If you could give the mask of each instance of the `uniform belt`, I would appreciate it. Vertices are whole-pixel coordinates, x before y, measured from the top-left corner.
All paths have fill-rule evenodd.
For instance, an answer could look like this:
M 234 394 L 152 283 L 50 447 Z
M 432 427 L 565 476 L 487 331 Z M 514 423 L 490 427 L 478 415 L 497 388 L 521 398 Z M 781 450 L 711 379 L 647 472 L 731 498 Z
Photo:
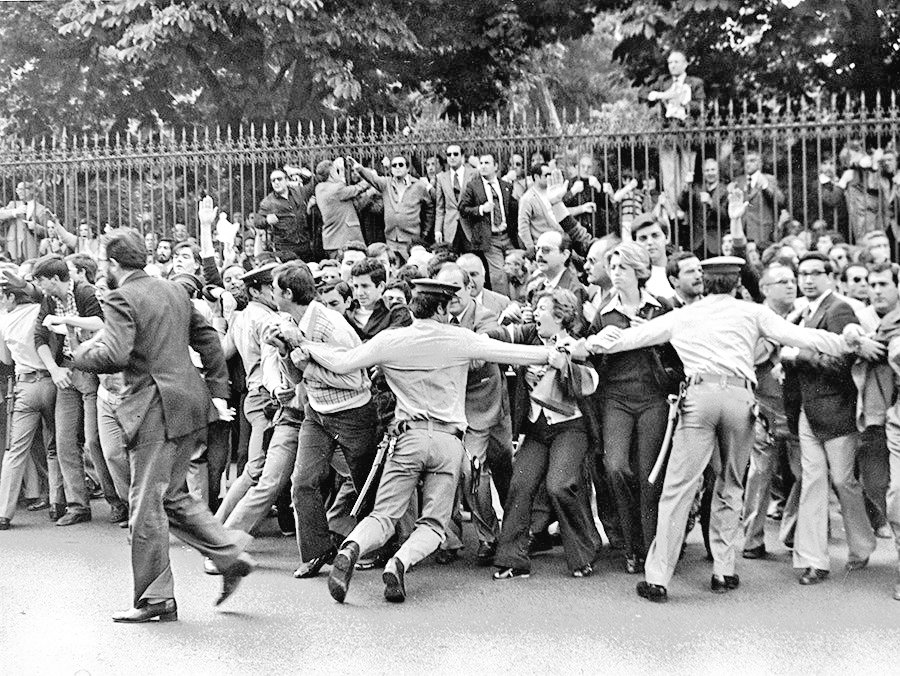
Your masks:
M 753 382 L 746 378 L 738 376 L 730 376 L 718 374 L 702 373 L 693 375 L 688 378 L 688 385 L 694 385 L 703 383 L 712 384 L 717 384 L 721 386 L 730 386 L 743 388 L 753 390 L 755 389 Z
M 428 430 L 430 432 L 440 432 L 452 435 L 462 440 L 464 432 L 454 425 L 432 420 L 416 420 L 402 421 L 398 423 L 398 430 L 401 434 L 409 430 L 414 429 Z
M 48 371 L 43 370 L 24 373 L 18 373 L 14 376 L 17 382 L 32 383 L 36 382 L 45 378 L 49 378 L 50 374 Z

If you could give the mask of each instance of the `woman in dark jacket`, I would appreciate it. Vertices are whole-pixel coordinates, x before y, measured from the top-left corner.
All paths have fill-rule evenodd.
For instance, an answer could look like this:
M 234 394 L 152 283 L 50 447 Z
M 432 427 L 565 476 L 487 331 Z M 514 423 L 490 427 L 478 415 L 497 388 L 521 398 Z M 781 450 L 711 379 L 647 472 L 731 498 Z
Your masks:
M 595 527 L 584 505 L 582 467 L 589 448 L 588 428 L 578 400 L 573 397 L 568 403 L 573 405 L 570 413 L 560 413 L 543 406 L 532 398 L 516 408 L 524 420 L 521 428 L 525 436 L 514 458 L 512 477 L 496 556 L 494 580 L 530 576 L 529 535 L 534 498 L 543 481 L 558 520 L 568 566 L 574 577 L 590 576 L 598 538 Z M 561 345 L 568 339 L 578 317 L 580 305 L 574 294 L 566 289 L 543 292 L 536 298 L 535 323 L 511 327 L 508 333 L 503 329 L 492 336 L 526 344 Z M 547 366 L 522 368 L 519 377 L 531 393 L 547 370 Z M 596 384 L 596 374 L 591 366 L 576 366 L 591 391 Z M 564 358 L 561 352 L 557 360 L 560 364 Z
M 646 552 L 655 535 L 659 495 L 663 481 L 661 476 L 653 486 L 648 483 L 648 477 L 658 456 L 666 428 L 668 409 L 667 396 L 680 380 L 680 362 L 670 345 L 662 348 L 651 347 L 604 356 L 594 362 L 600 377 L 600 390 L 602 395 L 604 463 L 623 531 L 627 573 L 641 573 Z M 624 242 L 607 254 L 608 266 L 614 294 L 595 316 L 589 334 L 611 325 L 623 328 L 639 325 L 672 309 L 669 303 L 648 293 L 644 286 L 651 273 L 651 261 L 644 248 L 632 242 Z

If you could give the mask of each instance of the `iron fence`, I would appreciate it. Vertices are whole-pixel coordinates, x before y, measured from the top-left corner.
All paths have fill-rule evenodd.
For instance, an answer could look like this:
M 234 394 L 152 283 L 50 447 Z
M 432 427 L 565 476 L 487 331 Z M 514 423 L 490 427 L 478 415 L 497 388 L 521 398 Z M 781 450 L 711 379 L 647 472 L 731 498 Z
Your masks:
M 850 97 L 812 104 L 787 101 L 779 102 L 708 103 L 696 118 L 671 126 L 639 104 L 621 114 L 562 115 L 558 124 L 527 113 L 412 122 L 374 117 L 329 123 L 279 124 L 222 129 L 147 130 L 119 136 L 58 133 L 50 137 L 26 140 L 8 138 L 0 142 L 0 203 L 16 200 L 15 187 L 19 181 L 34 182 L 39 201 L 47 206 L 71 229 L 84 221 L 97 233 L 106 226 L 131 225 L 145 231 L 170 232 L 179 221 L 194 229 L 194 202 L 204 193 L 212 195 L 221 208 L 245 221 L 268 190 L 268 174 L 273 168 L 293 163 L 313 169 L 319 160 L 349 154 L 374 167 L 386 156 L 405 154 L 419 173 L 423 173 L 427 157 L 442 157 L 448 144 L 459 144 L 465 153 L 493 153 L 505 173 L 514 154 L 523 155 L 526 165 L 535 151 L 566 166 L 574 166 L 583 154 L 593 158 L 595 176 L 618 189 L 631 173 L 641 178 L 660 178 L 660 159 L 674 148 L 695 151 L 694 179 L 700 182 L 702 163 L 710 157 L 719 160 L 724 182 L 743 173 L 742 157 L 750 149 L 761 154 L 764 172 L 772 174 L 785 195 L 784 209 L 805 227 L 820 219 L 851 237 L 842 205 L 827 205 L 819 176 L 821 164 L 855 142 L 866 149 L 896 147 L 900 116 L 895 95 L 868 102 Z M 588 188 L 597 205 L 597 212 L 582 219 L 599 236 L 617 226 L 617 207 L 607 194 Z M 672 233 L 682 246 L 698 247 L 690 227 Z M 685 221 L 707 218 L 688 203 Z

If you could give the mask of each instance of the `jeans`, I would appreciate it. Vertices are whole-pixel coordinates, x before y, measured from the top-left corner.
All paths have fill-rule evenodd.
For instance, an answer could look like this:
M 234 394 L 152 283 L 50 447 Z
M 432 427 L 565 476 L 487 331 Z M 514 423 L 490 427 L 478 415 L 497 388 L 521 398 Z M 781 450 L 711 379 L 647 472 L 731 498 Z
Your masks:
M 118 421 L 115 416 L 115 411 L 118 404 L 118 399 L 116 395 L 109 394 L 98 398 L 98 431 L 101 448 L 118 495 L 128 496 L 130 488 L 130 470 L 121 430 Z
M 551 504 L 557 516 L 568 566 L 572 572 L 593 562 L 596 552 L 596 529 L 582 503 L 583 499 L 581 492 L 586 484 L 582 474 L 584 459 L 588 449 L 588 438 L 582 418 L 549 425 L 542 412 L 537 421 L 526 425 L 525 438 L 514 457 L 512 481 L 495 561 L 496 566 L 530 570 L 531 566 L 528 550 L 532 503 L 540 485 L 544 483 Z
M 374 405 L 371 401 L 361 407 L 327 414 L 317 413 L 309 404 L 301 427 L 298 451 L 292 477 L 292 497 L 296 518 L 298 547 L 302 561 L 307 562 L 326 553 L 334 546 L 328 528 L 322 488 L 330 475 L 332 456 L 339 445 L 342 449 L 355 487 L 361 489 L 372 467 L 379 439 L 376 435 L 377 421 Z
M 98 379 L 96 375 L 72 368 L 71 373 L 72 386 L 65 388 L 57 388 L 55 420 L 58 457 L 64 483 L 66 499 L 71 511 L 85 512 L 91 510 L 85 482 L 85 465 L 82 449 L 78 442 L 78 421 L 83 419 L 85 447 L 95 467 L 104 496 L 111 506 L 120 504 L 124 501 L 117 495 L 115 486 L 102 454 L 99 441 L 97 406 Z
M 30 457 L 34 440 L 43 422 L 44 428 L 50 431 L 50 435 L 45 436 L 51 500 L 58 504 L 64 503 L 63 482 L 52 439 L 54 419 L 56 388 L 49 376 L 33 382 L 16 381 L 10 438 L 10 447 L 3 458 L 3 466 L 0 475 L 0 517 L 10 519 L 14 514 L 27 464 Z
M 662 480 L 650 485 L 648 479 L 659 454 L 667 425 L 668 407 L 666 399 L 650 399 L 643 402 L 608 396 L 604 404 L 603 442 L 607 477 L 617 505 L 626 554 L 643 559 L 656 531 L 657 510 Z
M 233 509 L 251 487 L 256 485 L 262 473 L 265 459 L 264 435 L 269 423 L 264 410 L 270 399 L 269 395 L 264 390 L 258 389 L 247 394 L 244 404 L 244 412 L 251 426 L 251 433 L 248 450 L 248 460 L 241 474 L 228 490 L 216 513 L 216 517 L 223 522 L 227 519 Z
M 224 524 L 227 529 L 239 530 L 249 534 L 267 514 L 282 490 L 289 483 L 295 463 L 299 439 L 299 430 L 293 425 L 276 425 L 267 450 L 263 470 L 256 485 L 252 486 L 234 508 Z

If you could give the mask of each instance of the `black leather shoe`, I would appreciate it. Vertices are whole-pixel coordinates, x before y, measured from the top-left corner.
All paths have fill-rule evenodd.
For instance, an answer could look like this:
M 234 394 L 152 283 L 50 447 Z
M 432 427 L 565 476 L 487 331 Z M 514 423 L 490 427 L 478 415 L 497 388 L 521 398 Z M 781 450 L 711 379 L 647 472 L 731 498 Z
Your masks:
M 714 593 L 723 593 L 738 588 L 740 583 L 739 576 L 735 575 L 731 576 L 719 576 L 714 574 L 711 578 L 710 590 Z
M 765 559 L 767 556 L 767 552 L 764 544 L 753 548 L 743 550 L 743 558 L 748 559 Z
M 339 603 L 343 603 L 348 590 L 350 581 L 360 554 L 359 544 L 349 540 L 339 551 L 332 564 L 332 569 L 328 579 L 328 589 L 331 596 Z
M 253 570 L 255 566 L 255 562 L 247 553 L 242 553 L 236 562 L 227 569 L 222 572 L 223 584 L 221 593 L 215 603 L 216 606 L 220 605 L 234 593 L 244 577 L 250 574 Z
M 317 577 L 323 565 L 331 564 L 334 560 L 337 554 L 337 549 L 333 547 L 321 555 L 301 564 L 294 573 L 294 577 L 300 579 L 307 579 Z
M 90 511 L 67 511 L 56 523 L 57 526 L 68 526 L 85 522 L 89 522 L 93 519 Z
M 817 569 L 813 567 L 808 567 L 799 579 L 799 583 L 805 586 L 818 584 L 826 579 L 829 575 L 829 571 Z
M 33 501 L 26 507 L 27 511 L 33 512 L 38 511 L 49 508 L 50 506 L 49 500 L 42 498 L 38 498 Z
M 666 587 L 659 585 L 651 584 L 645 581 L 642 581 L 636 584 L 636 591 L 639 596 L 655 603 L 664 603 L 668 600 Z
M 52 504 L 49 510 L 48 514 L 48 518 L 52 521 L 56 521 L 60 519 L 66 512 L 66 505 L 62 504 Z
M 493 563 L 497 548 L 496 542 L 492 543 L 481 542 L 476 553 L 476 559 L 479 566 L 491 566 Z
M 127 522 L 129 518 L 128 508 L 126 504 L 112 505 L 109 519 L 110 523 L 115 524 Z
M 11 522 L 10 519 L 6 518 L 0 518 L 0 530 L 10 530 L 11 526 Z
M 126 611 L 117 613 L 112 616 L 113 622 L 124 623 L 144 623 L 157 619 L 161 622 L 166 622 L 177 621 L 178 617 L 177 612 L 177 605 L 174 599 L 169 599 L 163 602 L 143 605 L 141 608 L 133 608 Z
M 435 555 L 435 560 L 438 564 L 447 565 L 455 561 L 459 558 L 459 553 L 457 549 L 438 549 Z
M 387 563 L 382 575 L 382 580 L 385 585 L 384 592 L 384 596 L 387 601 L 395 603 L 399 603 L 404 602 L 406 597 L 404 577 L 405 577 L 405 566 L 398 558 L 392 557 Z

